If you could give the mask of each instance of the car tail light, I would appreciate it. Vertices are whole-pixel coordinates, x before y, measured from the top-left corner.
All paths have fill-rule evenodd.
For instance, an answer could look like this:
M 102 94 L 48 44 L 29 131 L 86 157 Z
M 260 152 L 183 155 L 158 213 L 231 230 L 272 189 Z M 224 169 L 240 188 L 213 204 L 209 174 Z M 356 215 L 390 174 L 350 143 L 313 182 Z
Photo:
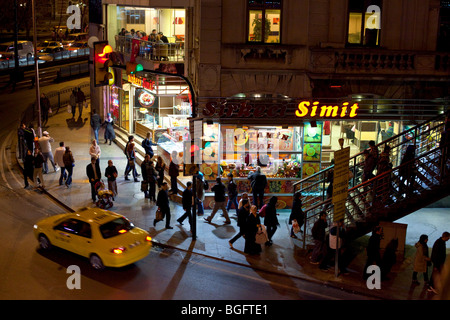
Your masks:
M 126 229 L 122 229 L 117 232 L 121 234 L 128 232 L 127 231 Z
M 121 254 L 127 249 L 123 247 L 117 247 L 119 248 L 114 248 L 110 251 L 113 252 L 115 254 Z
M 145 240 L 150 242 L 152 240 L 151 236 L 146 236 L 146 239 Z

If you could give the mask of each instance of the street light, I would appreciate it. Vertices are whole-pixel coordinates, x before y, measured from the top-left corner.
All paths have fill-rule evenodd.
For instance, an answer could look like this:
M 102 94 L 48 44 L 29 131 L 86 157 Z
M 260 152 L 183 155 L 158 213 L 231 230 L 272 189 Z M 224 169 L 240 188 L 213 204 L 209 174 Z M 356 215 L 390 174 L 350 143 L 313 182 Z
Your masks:
M 36 99 L 36 103 L 38 110 L 38 133 L 39 137 L 42 137 L 42 130 L 41 115 L 40 94 L 39 69 L 38 63 L 37 46 L 37 36 L 36 23 L 35 4 L 35 0 L 32 0 L 32 9 L 33 31 L 33 42 L 34 50 L 35 72 L 35 79 Z

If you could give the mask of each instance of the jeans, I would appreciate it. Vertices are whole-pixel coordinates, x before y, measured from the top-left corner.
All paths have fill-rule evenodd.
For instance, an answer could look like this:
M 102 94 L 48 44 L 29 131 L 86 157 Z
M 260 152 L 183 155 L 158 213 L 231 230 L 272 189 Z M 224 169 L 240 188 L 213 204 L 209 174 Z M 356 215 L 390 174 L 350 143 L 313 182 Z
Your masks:
M 67 172 L 66 184 L 67 186 L 71 185 L 72 181 L 73 167 L 74 166 L 69 166 L 66 168 Z
M 236 210 L 236 214 L 238 214 L 238 207 L 237 194 L 233 197 L 229 197 L 228 200 L 226 208 L 228 212 L 231 208 L 231 206 L 233 203 Z
M 203 202 L 199 200 L 198 199 L 197 206 L 197 215 L 203 215 L 204 213 L 204 209 Z
M 65 167 L 59 167 L 61 168 L 61 172 L 59 180 L 59 185 L 62 185 L 63 183 L 63 179 L 66 179 L 67 177 L 67 176 L 66 172 Z
M 94 132 L 95 139 L 97 142 L 98 145 L 99 141 L 98 143 L 98 139 L 99 129 L 101 128 L 97 127 L 99 128 L 93 128 Z
M 260 191 L 254 190 L 253 193 L 253 204 L 257 206 L 259 210 L 264 204 L 264 190 Z M 258 202 L 258 198 L 259 200 L 259 205 Z
M 43 169 L 44 173 L 47 173 L 48 171 L 48 165 L 47 161 L 50 160 L 51 163 L 55 171 L 56 171 L 56 164 L 55 164 L 52 152 L 44 152 L 42 153 L 44 160 L 43 165 Z

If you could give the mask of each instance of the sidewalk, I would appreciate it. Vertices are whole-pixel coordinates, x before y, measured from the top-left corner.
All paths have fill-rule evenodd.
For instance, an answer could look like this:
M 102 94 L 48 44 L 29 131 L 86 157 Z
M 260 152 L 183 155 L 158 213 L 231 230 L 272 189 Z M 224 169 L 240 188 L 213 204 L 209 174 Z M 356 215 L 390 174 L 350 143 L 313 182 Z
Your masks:
M 241 238 L 234 243 L 234 249 L 230 249 L 228 242 L 238 230 L 235 218 L 230 225 L 223 224 L 224 220 L 218 213 L 210 225 L 201 217 L 197 217 L 197 240 L 193 243 L 188 220 L 181 227 L 175 220 L 183 214 L 181 205 L 171 201 L 171 224 L 174 229 L 164 229 L 165 222 L 161 222 L 153 227 L 156 209 L 155 204 L 144 198 L 144 194 L 140 190 L 140 183 L 131 180 L 125 182 L 123 174 L 126 164 L 126 158 L 121 148 L 117 144 L 108 145 L 104 143 L 103 128 L 98 135 L 101 149 L 100 167 L 103 175 L 108 161 L 112 159 L 118 170 L 118 195 L 111 210 L 126 216 L 137 226 L 149 231 L 155 243 L 164 247 L 191 252 L 252 268 L 257 272 L 264 271 L 273 272 L 291 277 L 312 281 L 377 298 L 398 300 L 416 299 L 421 300 L 434 298 L 424 288 L 423 284 L 411 287 L 412 263 L 415 249 L 408 246 L 404 261 L 398 262 L 393 268 L 387 281 L 381 283 L 382 290 L 369 290 L 362 278 L 362 272 L 366 257 L 365 250 L 367 237 L 359 238 L 353 246 L 355 257 L 348 267 L 350 275 L 341 275 L 336 279 L 333 268 L 326 272 L 320 271 L 317 265 L 310 264 L 307 253 L 302 247 L 302 241 L 290 238 L 290 226 L 288 222 L 289 211 L 280 212 L 279 219 L 280 225 L 273 238 L 273 246 L 264 248 L 260 256 L 249 256 L 243 253 L 245 239 Z M 95 207 L 91 200 L 90 187 L 86 175 L 86 165 L 90 162 L 89 149 L 93 135 L 90 125 L 89 109 L 84 109 L 83 120 L 76 122 L 62 108 L 60 112 L 51 116 L 45 129 L 56 140 L 52 145 L 53 153 L 61 141 L 71 148 L 75 161 L 72 187 L 68 189 L 58 183 L 60 172 L 54 173 L 50 168 L 50 173 L 44 175 L 47 192 L 63 204 L 75 210 L 85 207 Z M 430 248 L 437 237 L 430 236 Z M 438 209 L 433 209 L 429 212 L 441 214 Z M 231 209 L 230 217 L 234 216 L 235 210 Z M 419 237 L 415 233 L 412 242 Z M 448 227 L 448 222 L 445 222 L 443 227 Z M 438 231 L 441 222 L 437 221 Z M 428 219 L 432 213 L 427 213 Z M 265 273 L 259 273 L 263 278 Z M 210 213 L 207 209 L 205 216 Z

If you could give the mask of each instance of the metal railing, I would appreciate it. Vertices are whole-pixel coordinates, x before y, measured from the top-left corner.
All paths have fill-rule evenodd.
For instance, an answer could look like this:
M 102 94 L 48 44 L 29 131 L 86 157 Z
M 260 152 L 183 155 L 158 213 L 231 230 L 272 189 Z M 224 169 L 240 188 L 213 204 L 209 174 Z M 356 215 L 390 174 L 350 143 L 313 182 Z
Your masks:
M 76 50 L 66 50 L 54 53 L 44 54 L 40 55 L 42 59 L 37 60 L 39 64 L 43 64 L 47 62 L 66 60 L 74 58 L 85 57 L 89 57 L 89 48 L 83 48 Z M 15 64 L 14 59 L 6 59 L 4 60 L 0 60 L 0 69 L 7 69 L 14 68 Z M 33 57 L 29 58 L 25 58 L 19 59 L 19 67 L 34 66 L 34 58 Z
M 184 46 L 184 42 L 166 43 L 159 43 L 148 41 L 138 39 L 139 43 L 139 51 L 137 56 L 143 58 L 141 59 L 157 61 L 184 62 L 185 54 Z M 132 42 L 133 38 L 125 36 L 120 36 L 116 35 L 115 38 L 115 49 L 119 52 L 126 54 L 131 54 Z
M 428 204 L 439 188 L 444 188 L 449 194 L 450 174 L 450 163 L 449 156 L 450 146 L 448 142 L 444 145 L 436 146 L 414 159 L 395 168 L 378 175 L 373 178 L 355 186 L 349 189 L 345 205 L 346 209 L 344 220 L 344 225 L 353 232 L 350 237 L 355 238 L 370 232 L 375 225 L 381 220 L 394 221 Z M 312 239 L 311 230 L 321 211 L 326 211 L 329 223 L 332 223 L 333 210 L 332 199 L 327 199 L 304 210 L 305 214 L 303 246 Z
M 440 115 L 388 139 L 376 145 L 381 153 L 387 145 L 390 146 L 390 161 L 393 167 L 400 165 L 401 159 L 408 145 L 413 144 L 416 148 L 416 156 L 420 156 L 435 147 L 440 140 L 444 124 L 445 115 Z M 294 192 L 302 192 L 304 208 L 308 208 L 326 200 L 326 191 L 329 184 L 326 179 L 334 166 L 330 166 L 307 178 L 300 180 L 294 184 Z M 349 161 L 349 167 L 351 174 L 351 178 L 349 184 L 349 189 L 361 183 L 364 163 L 363 151 L 351 157 Z

